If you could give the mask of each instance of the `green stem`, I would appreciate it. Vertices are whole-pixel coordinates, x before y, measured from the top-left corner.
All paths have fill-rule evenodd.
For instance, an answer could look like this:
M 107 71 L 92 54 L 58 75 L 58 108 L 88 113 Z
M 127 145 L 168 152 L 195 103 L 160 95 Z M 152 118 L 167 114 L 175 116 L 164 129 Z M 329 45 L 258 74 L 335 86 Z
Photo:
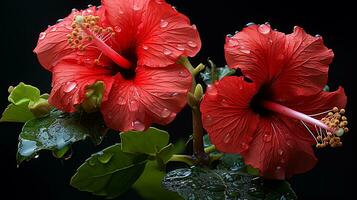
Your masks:
M 190 166 L 193 166 L 195 163 L 194 159 L 190 156 L 186 155 L 173 155 L 169 160 L 168 162 L 183 162 Z
M 211 146 L 204 148 L 205 153 L 209 154 L 210 153 L 214 152 L 216 150 L 215 145 L 211 145 Z

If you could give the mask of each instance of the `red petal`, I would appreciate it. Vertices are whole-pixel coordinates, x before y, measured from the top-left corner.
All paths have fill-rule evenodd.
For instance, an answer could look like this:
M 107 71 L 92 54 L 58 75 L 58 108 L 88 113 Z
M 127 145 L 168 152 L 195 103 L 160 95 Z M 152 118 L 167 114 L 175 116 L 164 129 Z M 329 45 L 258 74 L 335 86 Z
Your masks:
M 195 26 L 191 26 L 188 18 L 182 14 L 178 12 L 163 0 L 158 1 L 150 0 L 134 1 L 136 0 L 102 0 L 104 6 L 105 6 L 108 19 L 116 31 L 117 35 L 117 40 L 120 41 L 120 48 L 123 54 L 132 50 L 136 51 L 138 61 L 137 65 L 143 65 L 153 67 L 164 67 L 177 62 L 180 56 L 194 56 L 200 50 L 201 44 L 198 32 Z
M 51 71 L 53 67 L 62 59 L 67 58 L 71 58 L 81 60 L 85 60 L 93 62 L 94 59 L 98 58 L 100 53 L 97 49 L 88 47 L 85 51 L 79 51 L 70 47 L 68 43 L 67 35 L 73 31 L 71 25 L 76 15 L 90 15 L 101 16 L 101 24 L 106 24 L 105 19 L 103 19 L 103 8 L 98 9 L 98 11 L 96 7 L 91 7 L 87 9 L 82 11 L 73 10 L 70 15 L 65 18 L 60 22 L 50 27 L 45 31 L 41 33 L 36 47 L 34 51 L 37 55 L 38 59 L 42 66 Z
M 163 1 L 150 1 L 147 10 L 143 14 L 143 20 L 138 35 L 138 45 L 137 52 L 139 60 L 138 59 L 138 64 L 154 67 L 164 67 L 170 64 L 176 63 L 180 56 L 189 56 L 191 57 L 197 54 L 201 47 L 201 41 L 197 30 L 195 26 L 191 26 L 188 18 L 184 15 L 178 12 L 170 5 Z
M 111 71 L 102 67 L 90 66 L 86 66 L 81 64 L 77 64 L 77 60 L 61 60 L 53 69 L 52 89 L 49 100 L 50 104 L 61 110 L 68 112 L 75 112 L 75 106 L 83 102 L 85 98 L 86 86 L 94 84 L 97 81 L 104 81 L 105 87 L 105 91 L 102 102 L 107 100 L 110 89 L 113 82 L 113 79 L 111 75 Z
M 286 45 L 285 50 L 287 63 L 284 66 L 276 79 L 272 85 L 271 91 L 273 92 L 274 99 L 286 100 L 300 96 L 304 96 L 316 94 L 320 92 L 327 82 L 328 66 L 332 61 L 333 57 L 333 52 L 324 45 L 321 37 L 314 37 L 308 34 L 301 28 L 295 26 L 293 33 L 286 36 Z
M 141 131 L 147 129 L 152 123 L 167 124 L 173 120 L 178 112 L 185 106 L 187 93 L 191 86 L 192 82 L 192 78 L 187 69 L 180 65 L 175 64 L 164 68 L 151 68 L 142 66 L 136 67 L 136 76 L 134 80 L 124 80 L 120 75 L 116 76 L 116 80 L 109 95 L 108 101 L 103 103 L 102 112 L 105 120 L 108 127 L 117 130 L 125 131 L 130 130 L 137 130 Z
M 232 37 L 227 37 L 225 47 L 225 56 L 228 64 L 232 69 L 240 68 L 243 74 L 254 81 L 259 85 L 263 82 L 267 82 L 273 79 L 283 66 L 284 58 L 285 35 L 282 33 L 271 29 L 270 25 L 263 24 L 261 25 L 252 25 L 243 29 L 243 30 Z
M 315 95 L 310 96 L 306 97 L 298 97 L 292 100 L 284 102 L 285 106 L 289 106 L 288 107 L 303 113 L 310 115 L 319 113 L 324 112 L 330 110 L 334 107 L 338 107 L 339 109 L 344 108 L 345 108 L 347 101 L 347 97 L 342 87 L 339 87 L 337 91 L 331 92 L 325 92 L 323 91 Z M 325 116 L 324 115 L 320 116 L 319 120 L 320 119 Z
M 207 131 L 212 142 L 220 151 L 228 153 L 241 153 L 248 149 L 250 143 L 259 123 L 259 116 L 252 111 L 249 106 L 251 100 L 257 91 L 255 84 L 245 82 L 241 77 L 226 77 L 214 86 L 210 86 L 207 91 L 201 104 L 201 107 L 203 126 Z
M 295 137 L 296 134 L 301 131 L 307 131 L 300 129 L 296 129 L 294 125 L 285 123 L 290 119 L 283 120 L 284 117 L 277 115 L 276 116 L 262 117 L 258 126 L 256 135 L 250 146 L 249 150 L 242 153 L 245 163 L 259 169 L 261 176 L 271 179 L 285 179 L 291 177 L 292 175 L 305 172 L 313 168 L 317 161 L 311 146 L 308 141 L 301 140 Z

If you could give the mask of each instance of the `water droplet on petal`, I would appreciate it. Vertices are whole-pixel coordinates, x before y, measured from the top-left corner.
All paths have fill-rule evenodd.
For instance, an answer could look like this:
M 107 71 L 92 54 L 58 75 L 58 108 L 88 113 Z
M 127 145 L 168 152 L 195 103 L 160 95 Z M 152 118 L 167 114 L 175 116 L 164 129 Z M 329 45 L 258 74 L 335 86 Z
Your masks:
M 164 49 L 163 51 L 164 55 L 168 55 L 172 54 L 172 51 L 168 49 Z
M 63 21 L 65 20 L 63 19 L 59 19 L 58 18 L 57 23 L 59 23 Z M 76 11 L 78 10 L 74 9 L 75 11 L 71 10 L 74 12 Z
M 171 94 L 171 97 L 175 97 L 179 95 L 179 93 L 175 92 Z
M 77 84 L 74 82 L 70 82 L 72 81 L 68 82 L 67 82 L 63 89 L 63 91 L 68 93 L 72 91 L 76 88 Z
M 119 26 L 115 26 L 114 29 L 115 31 L 120 33 L 122 30 L 123 29 Z
M 163 4 L 164 0 L 156 0 L 154 1 L 158 4 Z
M 285 152 L 281 149 L 278 149 L 278 153 L 281 157 L 284 153 Z
M 250 50 L 248 49 L 240 49 L 241 52 L 246 54 L 250 54 Z
M 58 29 L 57 28 L 55 25 L 54 27 L 52 27 L 50 31 L 53 32 L 54 32 Z
M 258 27 L 258 31 L 263 34 L 268 34 L 269 33 L 271 29 L 269 25 L 263 24 L 262 24 Z
M 118 105 L 125 105 L 126 103 L 126 99 L 124 97 L 120 96 L 117 101 Z
M 161 113 L 160 115 L 162 118 L 166 118 L 170 116 L 171 112 L 171 111 L 166 108 L 164 108 Z
M 120 13 L 118 14 L 122 14 L 120 15 L 124 14 L 124 11 L 122 10 L 117 11 Z
M 78 12 L 79 11 L 75 8 L 74 8 L 70 11 L 74 12 Z M 61 20 L 62 20 L 62 19 L 61 18 Z
M 133 129 L 137 131 L 144 131 L 145 129 L 145 125 L 141 122 L 137 120 L 135 121 L 133 121 L 132 124 Z
M 231 139 L 231 135 L 230 134 L 226 134 L 223 139 L 223 142 L 227 144 L 228 143 L 229 143 Z
M 189 73 L 185 71 L 180 71 L 179 74 L 180 77 L 185 78 L 189 76 Z
M 229 39 L 228 44 L 232 47 L 238 46 L 239 44 L 239 42 L 237 40 L 233 39 Z
M 160 22 L 160 27 L 163 28 L 167 27 L 169 23 L 169 22 L 163 19 L 161 19 Z
M 39 158 L 39 155 L 38 154 L 34 156 L 35 159 Z
M 218 93 L 216 87 L 211 85 L 208 85 L 207 88 L 207 94 L 212 96 L 216 96 Z
M 321 38 L 322 36 L 318 34 L 316 34 L 315 37 L 317 38 Z
M 179 44 L 176 46 L 176 48 L 177 50 L 184 51 L 185 49 L 183 45 Z
M 187 45 L 193 48 L 197 47 L 197 43 L 193 41 L 189 41 L 188 40 Z
M 129 110 L 133 112 L 137 111 L 139 109 L 139 105 L 138 101 L 134 100 L 131 100 L 129 106 Z
M 250 22 L 245 25 L 248 27 L 256 24 L 254 22 Z
M 192 29 L 197 30 L 197 27 L 194 23 L 192 26 Z
M 243 151 L 248 149 L 249 147 L 247 143 L 243 142 L 240 144 L 240 145 Z
M 142 47 L 144 50 L 148 50 L 150 48 L 148 46 L 144 45 Z
M 94 6 L 92 4 L 88 4 L 87 7 L 90 8 Z
M 136 4 L 133 5 L 133 10 L 135 11 L 139 11 L 141 9 L 140 5 Z
M 45 39 L 46 35 L 46 32 L 41 32 L 39 36 L 39 40 L 41 40 Z
M 266 142 L 270 142 L 272 138 L 272 135 L 270 134 L 264 134 L 263 137 L 263 141 Z

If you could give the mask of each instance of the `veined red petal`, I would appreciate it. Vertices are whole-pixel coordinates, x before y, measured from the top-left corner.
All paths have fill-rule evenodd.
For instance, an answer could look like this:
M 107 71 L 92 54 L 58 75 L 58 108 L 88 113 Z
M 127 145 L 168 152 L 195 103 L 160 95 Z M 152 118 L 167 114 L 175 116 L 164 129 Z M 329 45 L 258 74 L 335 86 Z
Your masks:
M 209 87 L 201 103 L 201 107 L 203 126 L 207 131 L 212 142 L 220 151 L 228 153 L 240 153 L 247 150 L 257 128 L 257 124 L 259 123 L 259 117 L 250 107 L 250 102 L 255 94 L 257 93 L 257 89 L 254 83 L 247 83 L 240 77 L 226 77 L 210 88 Z
M 141 131 L 147 129 L 152 123 L 167 124 L 173 120 L 178 112 L 185 106 L 187 93 L 191 87 L 192 82 L 192 78 L 187 69 L 180 65 L 175 64 L 168 66 L 165 68 L 153 68 L 142 66 L 136 67 L 136 77 L 132 80 L 124 80 L 119 73 L 115 78 L 116 80 L 109 95 L 108 101 L 104 102 L 102 106 L 102 112 L 107 125 L 109 127 L 113 129 L 122 131 L 135 130 Z
M 190 24 L 190 20 L 184 15 L 175 10 L 172 6 L 163 1 L 158 1 L 150 0 L 147 9 L 143 14 L 142 23 L 138 35 L 138 46 L 137 50 L 138 58 L 138 64 L 153 67 L 164 67 L 170 64 L 176 63 L 180 56 L 187 56 L 191 57 L 197 54 L 201 47 L 201 43 L 198 31 L 197 31 L 196 26 Z
M 52 90 L 49 99 L 49 103 L 57 108 L 66 112 L 75 112 L 75 106 L 80 104 L 84 101 L 86 92 L 86 87 L 93 84 L 98 81 L 103 81 L 105 86 L 105 90 L 102 101 L 106 101 L 113 82 L 113 79 L 111 75 L 111 70 L 101 67 L 89 65 L 78 64 L 76 60 L 62 60 L 52 69 L 53 73 L 52 84 Z
M 150 0 L 144 0 L 140 1 L 132 0 L 101 0 L 106 10 L 106 15 L 116 32 L 116 36 L 121 53 L 125 55 L 129 51 L 135 51 L 137 59 L 137 65 L 143 65 L 151 67 L 164 67 L 176 63 L 181 56 L 195 56 L 201 47 L 201 43 L 198 32 L 195 26 L 191 26 L 189 19 L 185 16 L 177 11 L 170 5 L 163 0 L 158 1 Z
M 290 119 L 282 120 L 285 117 L 278 115 L 267 117 L 261 117 L 255 137 L 250 146 L 249 150 L 242 153 L 245 163 L 259 169 L 260 171 L 260 175 L 266 178 L 273 179 L 280 179 L 282 180 L 291 177 L 292 175 L 305 172 L 313 168 L 317 161 L 311 146 L 310 142 L 294 137 L 302 129 L 292 129 L 296 127 L 286 123 L 284 123 Z
M 284 57 L 285 35 L 282 33 L 271 29 L 270 25 L 266 24 L 260 25 L 252 25 L 245 28 L 232 37 L 227 36 L 225 46 L 225 55 L 228 66 L 235 69 L 240 68 L 244 76 L 248 77 L 259 85 L 266 83 L 276 78 L 277 73 L 279 73 L 284 64 Z
M 62 59 L 69 58 L 81 60 L 85 60 L 93 62 L 100 55 L 100 51 L 95 48 L 86 48 L 84 52 L 77 49 L 73 49 L 68 43 L 68 34 L 72 33 L 73 29 L 71 26 L 75 16 L 79 15 L 88 16 L 86 15 L 100 16 L 101 21 L 99 22 L 102 24 L 106 24 L 105 20 L 103 17 L 104 11 L 103 7 L 98 9 L 94 6 L 82 11 L 73 10 L 70 15 L 65 18 L 56 24 L 50 27 L 45 31 L 41 33 L 36 47 L 34 51 L 37 55 L 39 61 L 44 68 L 51 71 L 54 66 Z
M 274 99 L 285 100 L 293 99 L 299 96 L 304 96 L 313 95 L 319 93 L 327 83 L 328 71 L 329 64 L 331 63 L 334 55 L 332 51 L 325 46 L 321 36 L 314 37 L 308 34 L 300 27 L 295 27 L 293 33 L 286 36 L 286 44 L 285 48 L 286 60 L 287 62 L 282 69 L 271 86 L 272 95 Z

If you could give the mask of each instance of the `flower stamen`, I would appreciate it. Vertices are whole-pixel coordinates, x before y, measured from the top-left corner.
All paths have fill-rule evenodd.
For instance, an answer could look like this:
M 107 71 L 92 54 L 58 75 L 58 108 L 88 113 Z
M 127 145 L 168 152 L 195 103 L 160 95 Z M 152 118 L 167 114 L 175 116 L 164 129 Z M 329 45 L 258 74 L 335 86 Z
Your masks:
M 100 18 L 99 16 L 86 15 L 86 16 L 79 15 L 74 17 L 74 21 L 72 22 L 72 26 L 73 30 L 71 34 L 68 34 L 68 44 L 73 48 L 78 49 L 83 52 L 86 48 L 91 47 L 91 44 L 94 44 L 96 48 L 100 50 L 103 54 L 110 58 L 117 64 L 124 69 L 128 69 L 132 66 L 130 62 L 118 53 L 105 43 L 110 38 L 115 35 L 115 33 L 112 27 L 108 27 L 104 28 L 98 25 Z

